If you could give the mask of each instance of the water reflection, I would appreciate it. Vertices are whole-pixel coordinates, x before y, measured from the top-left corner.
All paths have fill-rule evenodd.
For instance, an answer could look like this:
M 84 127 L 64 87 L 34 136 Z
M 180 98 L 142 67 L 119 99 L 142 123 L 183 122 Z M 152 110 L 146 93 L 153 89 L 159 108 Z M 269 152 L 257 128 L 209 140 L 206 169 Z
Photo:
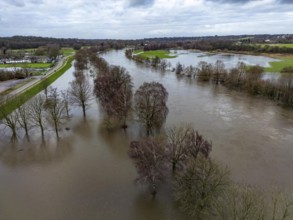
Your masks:
M 0 151 L 0 159 L 3 164 L 14 167 L 17 166 L 23 166 L 35 164 L 48 164 L 59 161 L 63 160 L 67 156 L 72 153 L 72 148 L 69 140 L 65 139 L 58 142 L 50 142 L 42 141 L 39 143 L 25 143 L 20 146 L 16 145 L 6 144 L 5 146 L 1 146 Z

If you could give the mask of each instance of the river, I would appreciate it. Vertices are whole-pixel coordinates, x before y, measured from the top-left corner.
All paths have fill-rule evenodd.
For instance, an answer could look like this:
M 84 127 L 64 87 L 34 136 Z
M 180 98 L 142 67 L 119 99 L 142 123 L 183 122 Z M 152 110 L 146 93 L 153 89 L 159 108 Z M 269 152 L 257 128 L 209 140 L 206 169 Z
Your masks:
M 156 199 L 152 200 L 146 191 L 134 185 L 133 181 L 136 177 L 136 170 L 127 155 L 129 142 L 139 136 L 138 124 L 132 121 L 126 133 L 121 130 L 108 132 L 103 129 L 103 115 L 95 99 L 93 98 L 86 123 L 82 120 L 82 110 L 74 106 L 71 111 L 72 116 L 71 120 L 62 126 L 62 141 L 57 144 L 55 140 L 53 129 L 46 132 L 47 141 L 45 145 L 41 145 L 38 140 L 39 135 L 37 129 L 34 130 L 34 137 L 31 144 L 23 144 L 18 147 L 9 146 L 8 138 L 1 140 L 0 163 L 0 219 L 10 220 L 15 219 L 131 219 L 186 219 L 177 210 L 176 206 L 171 201 L 170 189 L 162 188 Z M 169 72 L 164 73 L 144 66 L 124 57 L 124 50 L 107 52 L 103 56 L 109 63 L 126 67 L 133 79 L 135 90 L 144 82 L 157 81 L 165 86 L 169 94 L 168 104 L 169 112 L 165 127 L 185 123 L 191 124 L 207 139 L 213 141 L 212 157 L 230 169 L 232 178 L 235 182 L 254 185 L 264 189 L 270 189 L 276 187 L 288 192 L 292 192 L 293 178 L 290 170 L 293 170 L 293 112 L 282 108 L 268 100 L 250 97 L 243 93 L 228 90 L 220 86 L 201 84 L 190 78 L 178 77 L 173 73 Z M 52 84 L 59 89 L 65 89 L 73 78 L 73 67 Z M 70 128 L 69 132 L 64 128 Z

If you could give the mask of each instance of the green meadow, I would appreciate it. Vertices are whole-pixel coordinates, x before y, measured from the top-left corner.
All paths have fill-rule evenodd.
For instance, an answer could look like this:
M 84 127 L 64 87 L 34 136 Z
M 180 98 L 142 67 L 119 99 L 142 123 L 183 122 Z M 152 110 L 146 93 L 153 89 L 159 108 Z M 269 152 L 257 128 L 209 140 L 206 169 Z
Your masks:
M 268 72 L 281 72 L 281 70 L 285 67 L 289 67 L 289 66 L 293 67 L 293 57 L 291 56 L 286 57 L 278 58 L 282 61 L 270 62 L 271 67 L 269 67 L 265 68 L 265 71 Z
M 257 44 L 260 45 L 263 47 L 265 46 L 276 47 L 280 47 L 293 48 L 293 44 L 283 44 L 279 43 L 281 44 Z
M 143 59 L 147 59 L 147 58 L 151 59 L 156 57 L 156 56 L 160 58 L 160 59 L 167 58 L 174 58 L 177 56 L 175 55 L 170 55 L 170 52 L 165 50 L 156 50 L 146 51 L 140 50 L 136 50 L 135 52 L 134 50 L 134 55 L 137 55 L 143 58 Z
M 47 68 L 51 67 L 52 63 L 17 63 L 13 64 L 0 64 L 0 68 L 16 67 L 27 68 Z
M 61 48 L 60 53 L 64 55 L 64 56 L 68 56 L 73 54 L 75 51 L 73 48 Z

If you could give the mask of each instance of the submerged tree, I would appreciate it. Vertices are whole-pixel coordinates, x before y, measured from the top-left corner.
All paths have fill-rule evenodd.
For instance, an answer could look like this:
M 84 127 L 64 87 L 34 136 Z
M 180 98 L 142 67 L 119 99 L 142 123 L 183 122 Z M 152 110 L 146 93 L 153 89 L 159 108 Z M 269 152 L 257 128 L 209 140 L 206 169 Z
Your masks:
M 94 91 L 96 96 L 101 104 L 102 107 L 108 116 L 118 118 L 122 123 L 122 127 L 125 128 L 127 127 L 126 122 L 127 117 L 131 108 L 132 100 L 132 89 L 133 85 L 131 77 L 125 68 L 119 66 L 115 66 L 111 68 L 110 72 L 98 75 L 95 81 L 95 86 Z
M 32 124 L 39 127 L 41 131 L 42 138 L 44 141 L 44 125 L 45 121 L 44 116 L 45 111 L 44 106 L 46 101 L 45 97 L 41 95 L 38 95 L 32 99 L 29 103 L 29 109 L 31 117 L 31 120 Z
M 224 192 L 229 183 L 228 174 L 227 170 L 222 168 L 218 164 L 211 160 L 200 157 L 195 160 L 192 160 L 182 173 L 178 174 L 175 178 L 174 185 L 174 194 L 175 200 L 179 203 L 180 207 L 183 211 L 191 216 L 196 216 L 197 219 L 209 219 L 212 214 L 212 207 L 216 204 L 217 200 Z
M 86 117 L 86 111 L 89 105 L 90 105 L 90 101 L 92 97 L 92 87 L 89 81 L 88 77 L 87 77 L 82 74 L 76 74 L 76 79 L 71 82 L 70 83 L 69 93 L 70 95 L 70 99 L 72 103 L 77 105 L 81 107 L 83 111 L 83 115 L 85 119 Z
M 253 219 L 257 220 L 261 220 L 266 219 L 265 216 L 264 197 L 261 192 L 255 189 L 255 188 L 243 186 L 233 185 L 226 190 L 222 196 L 218 198 L 218 200 L 213 207 L 213 210 L 215 210 L 215 219 L 224 220 Z
M 173 172 L 178 168 L 178 167 L 183 168 L 184 163 L 187 161 L 190 155 L 190 150 L 188 147 L 187 143 L 188 137 L 190 134 L 192 130 L 190 127 L 186 126 L 182 126 L 180 127 L 174 127 L 170 129 L 167 130 L 167 135 L 166 133 L 167 140 L 166 147 L 168 160 L 171 164 Z
M 176 64 L 175 73 L 179 75 L 180 74 L 183 72 L 184 68 L 184 66 L 180 63 L 179 62 Z
M 169 162 L 170 161 L 173 172 L 179 168 L 182 170 L 190 160 L 193 160 L 197 158 L 199 154 L 200 154 L 206 158 L 208 158 L 210 153 L 212 149 L 212 144 L 203 138 L 203 136 L 201 135 L 191 127 L 184 125 L 186 126 L 174 127 L 168 130 L 166 136 L 167 137 L 166 150 Z
M 12 143 L 15 143 L 17 141 L 17 137 L 18 119 L 18 115 L 14 112 L 10 113 L 8 109 L 4 106 L 1 106 L 0 111 L 0 119 L 1 119 L 3 124 L 11 130 L 11 139 Z
M 57 88 L 52 88 L 49 93 L 49 98 L 46 100 L 45 107 L 46 110 L 48 115 L 48 121 L 52 122 L 53 123 L 57 139 L 59 139 L 59 129 L 60 125 L 65 117 L 66 110 L 64 102 L 60 99 L 59 94 L 57 90 Z
M 252 219 L 259 220 L 287 220 L 292 219 L 293 204 L 292 199 L 288 196 L 280 193 L 274 192 L 267 192 L 265 193 L 254 187 L 249 186 L 235 185 L 231 185 L 225 192 L 218 200 L 212 210 L 215 214 L 213 219 L 224 220 Z
M 70 95 L 68 90 L 63 91 L 62 89 L 61 93 L 62 101 L 64 104 L 65 109 L 67 118 L 71 117 L 70 116 L 69 114 L 70 108 Z
M 30 140 L 29 137 L 29 132 L 28 134 L 30 127 L 31 129 L 31 119 L 30 108 L 28 103 L 24 103 L 17 108 L 16 112 L 19 125 L 24 129 L 25 133 L 25 135 L 28 141 Z
M 213 69 L 212 65 L 207 63 L 207 62 L 202 61 L 198 63 L 197 70 L 197 78 L 199 81 L 208 82 L 209 82 L 211 78 L 213 73 Z
M 225 73 L 226 72 L 224 63 L 222 62 L 224 61 L 218 60 L 217 60 L 214 66 L 213 78 L 213 82 L 216 84 L 219 84 L 222 80 Z
M 160 128 L 165 121 L 168 113 L 168 108 L 166 104 L 168 97 L 168 93 L 162 84 L 155 82 L 151 82 L 149 83 L 145 82 L 136 92 L 134 98 L 135 105 L 134 107 L 139 120 L 146 128 L 146 131 L 148 135 L 153 132 L 155 128 Z
M 138 141 L 132 141 L 130 145 L 130 150 L 128 151 L 129 157 L 133 159 L 136 168 L 139 176 L 136 180 L 136 182 L 147 186 L 149 190 L 153 197 L 155 197 L 159 188 L 160 184 L 164 181 L 166 168 L 165 169 L 166 162 L 166 158 L 163 145 L 160 141 L 153 138 L 149 138 L 144 140 Z

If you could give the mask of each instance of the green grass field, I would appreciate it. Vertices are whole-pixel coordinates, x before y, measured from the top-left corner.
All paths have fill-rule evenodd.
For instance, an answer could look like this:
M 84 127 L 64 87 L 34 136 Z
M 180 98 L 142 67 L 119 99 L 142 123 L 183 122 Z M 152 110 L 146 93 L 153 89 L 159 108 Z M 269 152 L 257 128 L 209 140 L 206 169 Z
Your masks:
M 74 59 L 74 56 L 71 56 L 63 67 L 58 70 L 58 71 L 47 78 L 38 83 L 16 97 L 6 102 L 3 107 L 5 107 L 9 113 L 16 109 L 19 105 L 19 101 L 20 99 L 22 103 L 24 103 L 31 98 L 40 92 L 45 89 L 45 87 L 50 85 L 64 73 L 73 65 L 71 64 Z M 1 108 L 3 106 L 1 105 L 0 105 Z
M 64 47 L 60 49 L 60 53 L 65 56 L 71 55 L 76 51 L 72 48 L 68 47 Z M 16 52 L 21 51 L 23 51 L 29 53 L 34 53 L 37 48 L 28 48 L 26 49 L 13 49 L 12 51 Z
M 51 67 L 52 64 L 50 63 L 17 63 L 15 64 L 0 64 L 0 68 L 16 67 L 27 68 L 47 68 Z
M 284 57 L 279 59 L 281 59 L 281 61 L 279 62 L 270 62 L 271 67 L 265 68 L 265 71 L 268 72 L 281 72 L 281 70 L 285 67 L 293 66 L 293 57 Z
M 20 51 L 29 52 L 33 52 L 38 48 L 28 48 L 24 49 L 12 49 L 12 51 L 16 52 Z
M 256 44 L 262 46 L 263 47 L 267 45 L 273 47 L 275 46 L 280 47 L 293 48 L 293 44 Z
M 147 58 L 151 59 L 156 57 L 157 55 L 160 59 L 167 58 L 174 58 L 177 56 L 175 55 L 170 55 L 170 52 L 169 52 L 165 50 L 156 50 L 146 51 L 140 50 L 136 50 L 135 52 L 134 50 L 134 54 L 139 54 L 137 55 L 145 59 Z
M 71 55 L 76 51 L 72 48 L 61 48 L 60 53 L 64 55 L 65 56 Z

